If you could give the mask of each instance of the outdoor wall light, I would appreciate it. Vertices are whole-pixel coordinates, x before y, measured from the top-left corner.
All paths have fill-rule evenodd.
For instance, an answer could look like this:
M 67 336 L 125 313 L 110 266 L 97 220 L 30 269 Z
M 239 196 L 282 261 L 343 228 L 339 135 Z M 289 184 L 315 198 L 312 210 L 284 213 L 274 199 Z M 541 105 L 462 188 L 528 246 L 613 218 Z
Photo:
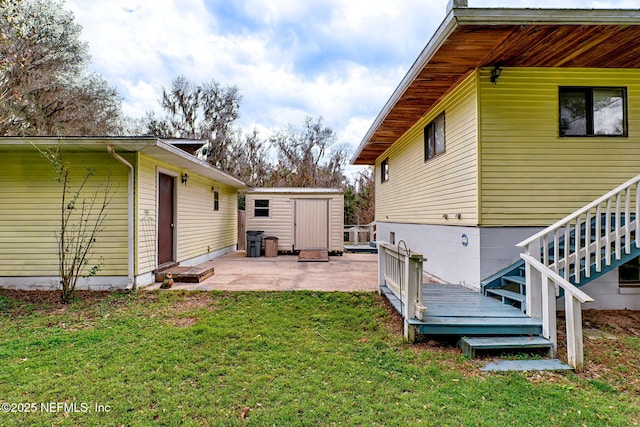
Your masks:
M 495 65 L 491 72 L 490 79 L 490 81 L 495 85 L 502 72 L 502 68 L 500 66 L 496 65 Z
M 189 179 L 189 175 L 187 173 L 183 173 L 181 176 L 181 180 L 182 184 L 186 184 L 187 183 Z

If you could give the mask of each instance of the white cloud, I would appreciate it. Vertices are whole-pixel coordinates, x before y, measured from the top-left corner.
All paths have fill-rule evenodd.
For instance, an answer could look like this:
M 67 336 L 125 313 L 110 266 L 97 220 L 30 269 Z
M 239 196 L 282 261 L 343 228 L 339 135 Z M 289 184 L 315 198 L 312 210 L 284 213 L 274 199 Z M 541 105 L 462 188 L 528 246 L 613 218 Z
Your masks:
M 124 97 L 124 114 L 140 117 L 148 110 L 158 110 L 162 87 L 168 87 L 174 77 L 181 74 L 196 82 L 205 82 L 214 79 L 224 85 L 236 85 L 243 97 L 240 122 L 247 130 L 257 128 L 265 137 L 273 130 L 292 124 L 298 126 L 307 115 L 325 117 L 325 124 L 335 129 L 341 141 L 357 146 L 375 117 L 445 16 L 447 1 L 402 0 L 393 2 L 386 0 L 248 0 L 240 1 L 180 0 L 68 0 L 67 5 L 84 28 L 82 38 L 88 41 L 93 59 L 92 69 L 103 75 Z M 538 0 L 535 7 L 631 7 L 631 1 Z M 525 7 L 531 4 L 530 0 L 470 0 L 470 7 Z

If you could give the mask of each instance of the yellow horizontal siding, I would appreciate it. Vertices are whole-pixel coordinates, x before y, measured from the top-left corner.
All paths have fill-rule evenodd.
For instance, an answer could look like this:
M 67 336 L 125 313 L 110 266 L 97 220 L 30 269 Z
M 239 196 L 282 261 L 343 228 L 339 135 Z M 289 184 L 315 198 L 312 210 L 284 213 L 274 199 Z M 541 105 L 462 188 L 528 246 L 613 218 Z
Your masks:
M 33 151 L 3 152 L 3 166 L 0 172 L 0 195 L 3 201 L 0 211 L 0 276 L 52 276 L 58 274 L 58 262 L 56 233 L 60 230 L 60 210 L 62 185 L 56 182 L 54 169 L 34 148 Z M 71 188 L 75 189 L 81 183 L 87 167 L 95 168 L 95 173 L 89 180 L 83 194 L 87 201 L 106 181 L 110 174 L 113 194 L 101 232 L 97 236 L 94 252 L 89 261 L 89 267 L 100 262 L 103 268 L 98 275 L 127 275 L 127 169 L 105 153 L 65 153 L 64 158 L 73 168 Z
M 540 226 L 549 225 L 605 193 L 640 172 L 640 70 L 564 69 L 517 69 L 505 68 L 496 85 L 489 82 L 489 70 L 481 70 L 479 82 L 480 124 L 480 148 L 481 224 L 488 226 Z M 559 138 L 558 86 L 618 86 L 627 88 L 629 138 L 611 137 Z
M 223 186 L 205 178 L 190 174 L 190 178 L 187 185 L 177 183 L 178 203 L 178 218 L 177 222 L 178 246 L 177 258 L 181 261 L 205 254 L 209 252 L 233 245 L 237 242 L 237 192 L 229 187 Z M 219 203 L 219 211 L 213 211 L 213 186 L 220 188 Z
M 149 272 L 153 270 L 157 267 L 157 247 L 156 243 L 157 239 L 157 180 L 156 163 L 150 158 L 141 154 L 137 154 L 136 199 L 136 261 L 136 274 L 141 274 Z
M 419 121 L 376 161 L 376 221 L 428 224 L 474 225 L 478 222 L 477 137 L 476 112 L 476 74 L 469 77 L 428 114 Z M 424 157 L 424 127 L 444 111 L 445 113 L 445 153 L 425 162 Z M 380 163 L 387 158 L 389 162 L 389 181 L 381 184 L 380 171 Z M 462 215 L 462 219 L 454 219 L 453 215 L 458 213 Z M 443 214 L 447 214 L 449 219 L 443 218 Z
M 188 171 L 182 170 L 170 164 L 162 162 L 141 154 L 138 158 L 138 185 L 136 233 L 138 237 L 137 248 L 137 274 L 149 272 L 157 268 L 157 184 L 159 171 L 164 173 L 172 172 L 177 175 L 175 185 L 175 216 L 176 261 L 181 262 L 237 244 L 237 190 Z M 220 189 L 219 211 L 213 211 L 213 187 Z M 189 173 L 189 179 L 186 185 L 181 183 L 179 176 L 185 172 Z

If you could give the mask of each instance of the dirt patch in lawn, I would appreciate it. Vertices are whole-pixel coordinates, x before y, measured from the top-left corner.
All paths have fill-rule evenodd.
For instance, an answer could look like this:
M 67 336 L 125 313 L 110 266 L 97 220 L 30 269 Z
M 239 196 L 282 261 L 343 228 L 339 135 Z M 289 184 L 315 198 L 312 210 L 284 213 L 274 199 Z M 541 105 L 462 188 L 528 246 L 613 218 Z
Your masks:
M 585 310 L 583 313 L 583 329 L 599 329 L 614 334 L 625 334 L 635 336 L 640 336 L 640 311 L 624 310 Z
M 205 310 L 211 312 L 215 310 L 215 307 L 211 298 L 208 293 L 191 293 L 184 296 L 184 299 L 173 302 L 164 315 L 167 316 L 165 322 L 170 325 L 181 328 L 187 327 L 194 324 L 199 320 L 195 317 L 191 316 L 183 316 L 184 313 L 190 313 L 194 311 Z
M 577 374 L 582 378 L 599 383 L 605 382 L 611 385 L 618 391 L 625 391 L 640 395 L 640 338 L 640 311 L 622 310 L 585 310 L 583 314 L 584 342 L 584 371 Z M 564 315 L 558 317 L 559 332 L 558 336 L 559 346 L 563 357 L 566 357 Z
M 196 323 L 197 319 L 193 317 L 171 317 L 173 318 L 168 318 L 166 321 L 167 324 L 177 327 L 182 328 L 190 326 Z
M 62 314 L 68 310 L 73 304 L 63 304 L 61 301 L 61 295 L 59 291 L 34 291 L 16 290 L 0 289 L 0 308 L 7 314 L 15 316 L 19 316 L 31 313 L 35 308 L 46 315 L 55 313 Z M 111 292 L 88 291 L 76 291 L 74 297 L 75 301 L 82 301 L 83 305 L 90 306 L 96 305 L 106 300 L 111 294 Z
M 211 298 L 207 293 L 201 292 L 203 293 L 194 293 L 186 295 L 184 299 L 177 301 L 173 302 L 171 305 L 170 311 L 177 314 L 187 312 L 206 309 L 205 310 L 209 311 L 214 311 L 215 307 Z
M 34 291 L 24 290 L 0 289 L 0 295 L 1 295 L 16 301 L 38 305 L 57 307 L 65 305 L 61 303 L 61 295 L 59 291 Z M 105 291 L 87 291 L 79 290 L 75 292 L 75 299 L 90 302 L 92 301 L 99 302 L 107 298 L 112 293 Z

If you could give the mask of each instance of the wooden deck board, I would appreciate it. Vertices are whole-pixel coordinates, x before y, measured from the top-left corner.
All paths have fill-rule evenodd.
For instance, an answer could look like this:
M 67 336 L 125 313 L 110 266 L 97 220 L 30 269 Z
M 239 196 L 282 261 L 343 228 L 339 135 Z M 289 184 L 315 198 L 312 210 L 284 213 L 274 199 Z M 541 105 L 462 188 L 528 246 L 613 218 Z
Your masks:
M 496 317 L 517 318 L 528 317 L 522 313 L 520 309 L 503 303 L 493 298 L 487 297 L 479 293 L 457 285 L 425 284 L 422 289 L 423 293 L 423 303 L 427 308 L 427 312 L 428 316 L 443 317 Z
M 329 262 L 328 252 L 327 250 L 300 250 L 298 257 L 298 262 Z
M 534 319 L 529 317 L 517 308 L 458 285 L 436 284 L 427 283 L 422 286 L 423 302 L 427 309 L 424 318 L 420 320 L 413 318 L 406 321 L 411 325 L 417 328 L 420 333 L 427 335 L 456 335 L 461 336 L 470 335 L 535 335 L 541 333 L 541 323 L 539 319 Z M 400 312 L 401 302 L 384 286 L 382 290 L 396 310 Z

